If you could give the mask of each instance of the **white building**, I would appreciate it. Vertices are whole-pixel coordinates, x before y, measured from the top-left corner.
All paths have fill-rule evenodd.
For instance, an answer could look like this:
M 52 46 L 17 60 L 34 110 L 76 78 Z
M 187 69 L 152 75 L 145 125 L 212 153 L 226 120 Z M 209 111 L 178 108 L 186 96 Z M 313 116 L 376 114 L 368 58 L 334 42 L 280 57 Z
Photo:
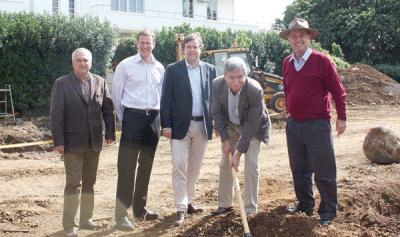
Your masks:
M 230 28 L 234 30 L 251 30 L 256 31 L 267 27 L 250 19 L 244 20 L 238 20 L 234 13 L 239 10 L 234 8 L 238 1 L 246 1 L 244 0 L 0 0 L 0 11 L 23 11 L 37 13 L 59 14 L 81 16 L 89 15 L 99 17 L 99 19 L 106 19 L 110 22 L 118 27 L 121 33 L 128 33 L 145 27 L 154 30 L 159 30 L 163 27 L 180 25 L 185 22 L 190 24 L 192 27 L 203 26 L 223 30 Z

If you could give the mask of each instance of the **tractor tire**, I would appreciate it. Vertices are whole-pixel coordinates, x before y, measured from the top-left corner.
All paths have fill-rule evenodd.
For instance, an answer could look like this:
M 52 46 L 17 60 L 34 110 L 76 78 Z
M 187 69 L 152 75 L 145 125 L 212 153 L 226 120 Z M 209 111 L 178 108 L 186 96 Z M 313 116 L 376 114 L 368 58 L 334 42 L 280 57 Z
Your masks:
M 270 108 L 274 110 L 275 112 L 279 113 L 283 112 L 286 108 L 284 92 L 276 92 L 272 97 L 270 101 Z

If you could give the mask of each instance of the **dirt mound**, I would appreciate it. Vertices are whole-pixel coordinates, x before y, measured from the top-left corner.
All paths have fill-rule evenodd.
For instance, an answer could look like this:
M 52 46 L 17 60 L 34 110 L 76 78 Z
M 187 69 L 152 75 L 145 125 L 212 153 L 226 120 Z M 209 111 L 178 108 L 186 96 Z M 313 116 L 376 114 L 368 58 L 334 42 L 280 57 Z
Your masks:
M 383 185 L 372 185 L 369 187 L 358 188 L 355 190 L 345 190 L 341 195 L 339 209 L 340 214 L 338 221 L 345 223 L 354 222 L 352 223 L 357 223 L 361 230 L 362 236 L 396 236 L 396 234 L 400 233 L 400 227 L 399 223 L 400 219 L 400 187 L 399 183 L 394 182 L 392 183 L 387 183 Z
M 381 73 L 372 67 L 364 64 L 355 64 L 350 67 L 339 72 L 344 83 L 348 97 L 348 101 L 349 105 L 363 105 L 386 104 L 392 104 L 390 105 L 400 104 L 400 84 L 391 78 Z
M 32 142 L 51 139 L 51 132 L 49 128 L 49 120 L 46 116 L 41 118 L 36 118 L 29 121 L 25 121 L 18 125 L 9 124 L 4 122 L 0 127 L 0 145 L 13 144 Z M 7 153 L 21 152 L 34 151 L 50 151 L 50 145 L 36 145 L 38 146 L 33 146 L 18 148 L 3 149 L 2 152 Z

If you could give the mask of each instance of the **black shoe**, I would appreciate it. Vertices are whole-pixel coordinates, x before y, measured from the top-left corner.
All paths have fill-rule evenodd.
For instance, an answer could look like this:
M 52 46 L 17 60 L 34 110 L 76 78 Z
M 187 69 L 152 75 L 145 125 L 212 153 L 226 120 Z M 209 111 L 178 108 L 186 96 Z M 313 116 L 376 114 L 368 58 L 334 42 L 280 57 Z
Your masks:
M 184 222 L 185 216 L 185 215 L 184 211 L 177 211 L 177 220 L 175 221 L 175 225 L 179 226 L 180 225 Z
M 70 227 L 65 229 L 64 228 L 64 233 L 66 237 L 78 237 L 78 229 L 75 227 Z
M 82 222 L 79 226 L 80 229 L 93 230 L 98 230 L 102 228 L 102 226 L 98 223 L 96 222 L 91 219 L 90 218 L 87 222 L 83 223 Z
M 299 213 L 304 213 L 308 216 L 312 216 L 313 214 L 313 210 L 314 212 L 313 208 L 306 208 L 302 209 L 304 208 L 294 207 L 295 208 L 291 207 L 289 207 L 288 206 L 287 211 L 292 214 Z
M 190 203 L 188 204 L 187 213 L 190 214 L 194 214 L 199 213 L 205 211 L 201 208 L 197 207 Z
M 143 212 L 141 213 L 136 213 L 133 215 L 137 218 L 139 218 L 145 220 L 155 220 L 159 218 L 159 214 L 154 211 L 150 210 L 151 209 L 144 208 Z
M 117 221 L 116 225 L 116 229 L 124 231 L 133 231 L 134 229 L 132 224 L 127 217 L 124 217 L 118 220 Z
M 319 220 L 319 224 L 324 226 L 325 225 L 331 225 L 333 220 L 334 219 L 326 218 L 322 218 Z
M 218 207 L 218 209 L 212 212 L 212 214 L 213 216 L 227 213 L 231 212 L 234 209 L 231 207 Z

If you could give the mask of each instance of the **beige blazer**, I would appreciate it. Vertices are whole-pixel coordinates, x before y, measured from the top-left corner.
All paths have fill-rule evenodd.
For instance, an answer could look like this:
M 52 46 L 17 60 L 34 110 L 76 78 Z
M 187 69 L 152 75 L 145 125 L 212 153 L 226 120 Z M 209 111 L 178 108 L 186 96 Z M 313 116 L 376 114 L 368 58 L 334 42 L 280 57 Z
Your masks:
M 257 81 L 248 77 L 240 93 L 238 109 L 240 121 L 240 125 L 242 126 L 242 133 L 237 145 L 236 150 L 245 153 L 249 146 L 250 142 L 253 137 L 268 144 L 269 141 L 271 126 L 269 115 L 263 100 L 263 90 Z M 229 121 L 228 106 L 228 86 L 223 76 L 213 80 L 213 95 L 214 97 L 212 105 L 212 116 L 215 128 L 219 133 L 222 141 L 229 139 L 228 129 L 227 129 Z

